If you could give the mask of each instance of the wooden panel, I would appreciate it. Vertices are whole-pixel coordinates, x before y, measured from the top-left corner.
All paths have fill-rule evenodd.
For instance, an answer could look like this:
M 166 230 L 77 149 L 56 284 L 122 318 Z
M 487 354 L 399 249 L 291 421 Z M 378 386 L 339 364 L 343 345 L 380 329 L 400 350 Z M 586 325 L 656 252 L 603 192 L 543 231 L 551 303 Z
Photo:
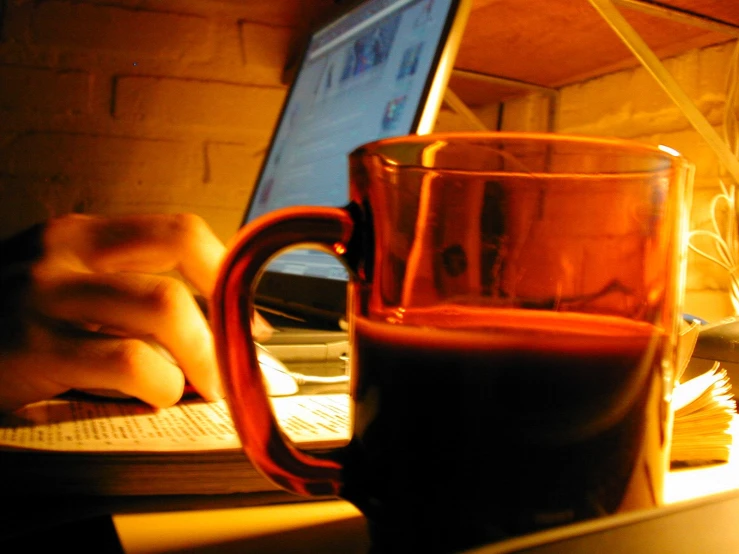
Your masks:
M 739 3 L 734 0 L 662 0 L 662 4 L 692 13 L 706 16 L 727 23 L 739 26 Z
M 472 78 L 463 74 L 453 73 L 450 79 L 448 87 L 461 98 L 468 107 L 475 107 L 492 104 L 505 101 L 522 95 L 532 91 L 531 87 L 518 86 L 514 83 L 508 84 L 505 83 Z
M 474 0 L 473 8 L 456 63 L 456 67 L 510 78 L 548 87 L 557 87 L 639 64 L 607 24 L 586 0 Z M 723 33 L 705 31 L 694 26 L 676 22 L 621 7 L 623 14 L 658 56 L 667 57 L 697 47 L 724 42 L 734 38 Z M 739 2 L 723 2 L 719 0 L 669 0 L 673 4 L 719 14 L 730 21 L 739 21 Z

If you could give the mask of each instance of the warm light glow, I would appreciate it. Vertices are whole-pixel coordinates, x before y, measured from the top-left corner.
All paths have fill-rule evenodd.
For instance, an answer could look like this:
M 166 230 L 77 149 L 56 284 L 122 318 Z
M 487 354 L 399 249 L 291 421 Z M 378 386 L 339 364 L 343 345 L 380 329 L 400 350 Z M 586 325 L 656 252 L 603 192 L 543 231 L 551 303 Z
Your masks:
M 331 500 L 327 501 L 277 505 L 169 511 L 116 514 L 113 519 L 116 530 L 125 552 L 229 551 L 239 550 L 244 552 L 263 551 L 277 552 L 289 549 L 301 540 L 317 546 L 317 551 L 332 551 L 367 552 L 369 547 L 365 519 L 357 509 L 345 501 Z M 326 528 L 342 530 L 338 536 L 326 532 Z
M 673 156 L 680 157 L 681 157 L 681 154 L 676 150 L 670 147 L 663 145 L 658 145 L 658 149 L 659 149 L 664 152 Z
M 338 255 L 342 255 L 346 253 L 346 246 L 343 244 L 338 242 L 333 245 L 333 249 L 336 254 Z

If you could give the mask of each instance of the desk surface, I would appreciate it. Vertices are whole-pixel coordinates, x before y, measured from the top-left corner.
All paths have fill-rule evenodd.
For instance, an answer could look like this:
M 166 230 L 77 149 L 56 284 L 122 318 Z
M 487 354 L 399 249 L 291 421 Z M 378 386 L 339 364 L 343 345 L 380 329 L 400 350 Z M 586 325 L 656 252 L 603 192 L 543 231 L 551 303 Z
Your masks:
M 127 514 L 114 516 L 113 520 L 124 552 L 132 554 L 149 554 L 187 550 L 201 553 L 214 552 L 244 552 L 266 554 L 290 552 L 360 554 L 366 554 L 369 544 L 363 516 L 349 503 L 337 500 L 278 505 L 142 514 Z
M 270 554 L 285 551 L 287 544 L 290 552 L 366 553 L 369 545 L 363 517 L 353 506 L 343 500 L 261 506 L 115 515 L 113 521 L 124 551 L 128 554 L 149 554 L 187 550 L 191 552 L 244 552 Z M 640 527 L 639 543 L 648 552 L 653 552 L 655 534 L 652 529 L 656 524 L 663 532 L 666 525 L 685 525 L 684 519 L 695 522 L 697 517 L 705 519 L 700 525 L 689 525 L 694 538 L 701 524 L 715 538 L 722 540 L 712 553 L 739 552 L 739 468 L 739 456 L 734 456 L 728 464 L 671 472 L 666 479 L 666 508 L 648 511 L 665 516 Z M 480 551 L 489 554 L 530 550 L 536 545 L 550 545 L 588 534 L 607 533 L 612 541 L 623 542 L 620 533 L 629 533 L 624 528 L 638 520 L 653 519 L 646 514 L 626 514 L 566 528 L 500 544 Z M 723 528 L 717 517 L 731 517 L 731 535 L 717 533 Z M 714 501 L 718 506 L 700 512 L 701 516 L 695 516 L 695 510 Z M 576 548 L 571 545 L 559 550 L 541 550 L 541 552 L 576 552 Z M 605 550 L 609 552 L 640 552 L 631 545 L 629 550 Z M 583 546 L 581 552 L 587 552 L 594 546 L 592 542 Z M 649 542 L 643 542 L 643 536 L 653 537 Z M 729 543 L 732 549 L 719 550 Z M 682 523 L 671 523 L 677 516 Z M 692 547 L 695 543 L 681 542 Z

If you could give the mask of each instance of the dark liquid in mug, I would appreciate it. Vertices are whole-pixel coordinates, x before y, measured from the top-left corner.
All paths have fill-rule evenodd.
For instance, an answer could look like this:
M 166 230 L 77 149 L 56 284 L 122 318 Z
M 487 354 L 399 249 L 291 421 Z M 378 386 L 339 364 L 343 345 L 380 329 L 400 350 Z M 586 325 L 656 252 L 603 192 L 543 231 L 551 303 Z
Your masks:
M 402 325 L 357 318 L 353 345 L 355 420 L 354 438 L 345 452 L 345 497 L 359 506 L 368 517 L 373 541 L 378 551 L 422 548 L 426 551 L 454 551 L 533 531 L 626 510 L 650 507 L 660 503 L 667 458 L 665 383 L 661 366 L 663 335 L 652 326 L 619 318 L 587 315 L 501 311 L 491 326 L 491 316 L 471 308 L 447 307 L 403 314 Z M 465 327 L 442 331 L 433 327 L 462 321 Z

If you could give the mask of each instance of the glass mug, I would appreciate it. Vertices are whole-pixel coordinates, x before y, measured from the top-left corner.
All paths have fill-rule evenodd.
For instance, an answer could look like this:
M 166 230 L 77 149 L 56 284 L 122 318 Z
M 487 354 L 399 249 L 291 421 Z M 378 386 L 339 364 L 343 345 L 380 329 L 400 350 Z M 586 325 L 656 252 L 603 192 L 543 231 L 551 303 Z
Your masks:
M 304 496 L 341 496 L 366 514 L 373 551 L 457 551 L 562 524 L 661 504 L 668 465 L 672 419 L 670 406 L 684 279 L 691 166 L 675 152 L 625 141 L 548 134 L 454 133 L 391 138 L 364 145 L 350 153 L 350 202 L 345 208 L 289 207 L 261 217 L 241 230 L 222 265 L 212 304 L 213 328 L 227 401 L 245 451 L 255 466 L 278 486 Z M 348 315 L 351 349 L 351 440 L 346 446 L 316 454 L 298 450 L 283 433 L 272 414 L 257 364 L 250 327 L 253 288 L 265 264 L 283 249 L 307 245 L 333 253 L 349 269 Z

